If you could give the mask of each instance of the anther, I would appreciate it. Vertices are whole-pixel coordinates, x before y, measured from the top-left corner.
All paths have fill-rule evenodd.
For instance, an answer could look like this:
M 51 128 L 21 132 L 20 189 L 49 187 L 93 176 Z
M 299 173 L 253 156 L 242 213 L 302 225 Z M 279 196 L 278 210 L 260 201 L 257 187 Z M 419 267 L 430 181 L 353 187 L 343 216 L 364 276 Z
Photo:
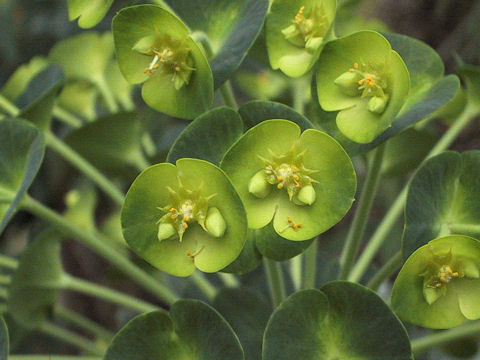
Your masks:
M 356 61 L 353 65 L 355 69 L 358 69 L 359 65 Z
M 190 220 L 190 218 L 188 216 L 184 216 L 184 220 L 187 222 L 191 221 Z

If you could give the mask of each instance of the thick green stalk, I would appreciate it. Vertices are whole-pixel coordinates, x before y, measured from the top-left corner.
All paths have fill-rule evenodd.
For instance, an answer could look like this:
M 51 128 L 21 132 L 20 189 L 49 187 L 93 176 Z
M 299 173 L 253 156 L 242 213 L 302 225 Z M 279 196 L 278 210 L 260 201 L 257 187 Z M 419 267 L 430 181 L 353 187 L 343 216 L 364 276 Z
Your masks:
M 272 300 L 273 306 L 276 307 L 285 299 L 286 293 L 283 274 L 280 263 L 265 257 L 264 256 L 263 260 L 265 272 Z
M 84 122 L 77 117 L 61 107 L 57 105 L 53 108 L 53 116 L 60 120 L 66 124 L 74 128 L 78 128 L 82 126 Z
M 160 309 L 154 305 L 134 297 L 122 293 L 115 290 L 86 281 L 67 275 L 65 275 L 63 282 L 63 288 L 94 297 L 96 297 L 112 303 L 117 304 L 141 313 L 154 311 Z
M 317 267 L 316 264 L 316 260 L 318 247 L 317 242 L 319 238 L 317 237 L 312 243 L 308 249 L 304 253 L 304 263 L 305 265 L 303 275 L 303 281 L 302 288 L 307 289 L 315 288 L 316 274 Z
M 16 105 L 2 95 L 0 95 L 0 107 L 4 109 L 9 115 L 13 116 L 17 116 L 20 112 L 20 111 Z
M 73 166 L 90 179 L 96 184 L 118 204 L 122 207 L 124 200 L 124 194 L 105 176 L 101 173 L 80 155 L 66 144 L 49 132 L 48 131 L 45 135 L 46 144 L 60 155 Z
M 240 282 L 234 274 L 219 272 L 217 274 L 224 285 L 224 286 L 233 288 L 240 287 Z
M 302 253 L 290 259 L 289 264 L 289 270 L 292 281 L 295 291 L 300 289 L 302 287 L 303 267 L 303 257 L 304 259 L 303 253 Z
M 463 233 L 472 234 L 476 234 L 480 233 L 480 225 L 474 224 L 464 224 L 456 223 L 458 224 L 453 223 L 448 226 L 449 229 L 451 233 L 455 234 L 456 233 L 465 234 Z
M 113 337 L 115 335 L 95 322 L 74 311 L 60 306 L 55 306 L 55 315 L 64 320 L 93 335 L 110 341 Z
M 11 269 L 16 269 L 18 265 L 18 261 L 14 259 L 7 256 L 3 255 L 0 254 L 0 265 L 1 267 L 5 267 Z
M 401 215 L 405 204 L 409 184 L 406 184 L 376 230 L 360 257 L 358 261 L 353 268 L 348 279 L 349 281 L 358 282 L 367 270 L 372 260 L 380 248 L 393 227 Z M 425 158 L 424 161 L 440 153 L 448 148 L 472 119 L 478 115 L 478 111 L 468 105 L 467 107 L 448 130 L 435 145 Z
M 386 263 L 381 267 L 367 285 L 370 288 L 375 291 L 379 288 L 382 283 L 392 275 L 401 267 L 403 262 L 402 255 L 401 251 L 399 251 Z
M 453 341 L 467 337 L 473 336 L 477 337 L 480 333 L 480 321 L 476 321 L 474 322 L 470 322 L 458 327 L 452 329 L 434 333 L 434 334 L 418 339 L 412 340 L 412 350 L 414 355 L 418 355 L 438 346 L 449 343 Z
M 103 257 L 114 265 L 121 271 L 148 291 L 158 296 L 161 300 L 170 305 L 179 298 L 166 287 L 158 282 L 151 276 L 136 266 L 125 256 L 107 245 L 102 239 L 91 233 L 77 227 L 65 218 L 40 203 L 26 194 L 20 203 L 20 208 L 29 212 L 41 218 L 55 226 L 67 236 L 69 236 L 81 242 Z
M 227 80 L 219 89 L 223 99 L 226 105 L 236 110 L 238 109 L 238 105 L 236 101 L 230 81 Z
M 339 279 L 346 280 L 352 268 L 362 240 L 368 220 L 375 195 L 377 191 L 378 183 L 380 178 L 382 163 L 385 151 L 386 145 L 382 144 L 373 151 L 372 157 L 370 160 L 367 175 L 361 193 L 359 204 L 349 230 L 348 234 L 340 261 L 341 267 Z
M 111 113 L 116 113 L 120 110 L 116 102 L 113 94 L 110 88 L 104 78 L 102 78 L 95 82 L 95 84 L 101 93 L 107 107 Z
M 104 354 L 98 349 L 96 344 L 90 340 L 86 339 L 79 335 L 70 331 L 57 326 L 51 323 L 45 323 L 38 329 L 43 333 L 53 337 L 73 346 L 74 346 L 88 354 L 96 355 L 100 356 Z
M 216 287 L 212 285 L 204 275 L 203 273 L 197 270 L 191 275 L 190 279 L 202 292 L 210 301 L 213 300 L 217 292 L 217 291 Z

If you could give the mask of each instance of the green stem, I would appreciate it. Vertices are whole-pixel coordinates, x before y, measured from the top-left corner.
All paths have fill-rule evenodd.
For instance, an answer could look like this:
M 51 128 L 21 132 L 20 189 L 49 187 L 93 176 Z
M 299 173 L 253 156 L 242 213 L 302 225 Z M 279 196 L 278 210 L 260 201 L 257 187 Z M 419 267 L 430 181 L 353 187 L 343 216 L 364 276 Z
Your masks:
M 432 348 L 436 347 L 440 345 L 446 344 L 456 340 L 471 336 L 476 336 L 480 335 L 480 321 L 476 321 L 474 322 L 470 322 L 466 324 L 459 327 L 444 331 L 438 332 L 428 336 L 418 339 L 412 341 L 412 350 L 414 355 L 418 355 L 427 351 Z
M 45 139 L 48 146 L 61 155 L 64 159 L 94 182 L 94 183 L 114 200 L 118 204 L 122 207 L 124 200 L 124 194 L 105 176 L 101 173 L 80 155 L 66 144 L 49 132 L 45 133 Z
M 363 237 L 377 189 L 381 173 L 381 168 L 386 146 L 383 144 L 373 151 L 372 157 L 370 160 L 367 175 L 361 193 L 360 201 L 350 228 L 347 237 L 340 262 L 341 267 L 339 279 L 346 280 L 353 266 L 354 261 L 357 255 Z
M 12 102 L 6 98 L 2 95 L 0 95 L 0 107 L 4 109 L 8 114 L 15 117 L 16 116 L 20 113 L 20 111 L 18 107 Z
M 469 224 L 453 223 L 448 225 L 450 232 L 453 233 L 463 234 L 465 233 L 469 234 L 480 233 L 480 225 L 474 224 Z
M 267 279 L 272 300 L 273 306 L 276 307 L 281 303 L 286 296 L 286 292 L 285 287 L 283 274 L 280 263 L 265 257 L 263 259 L 265 271 Z
M 154 311 L 160 309 L 156 306 L 136 298 L 94 283 L 70 276 L 65 273 L 64 282 L 64 289 L 67 289 L 102 299 L 106 301 L 126 307 L 141 313 Z
M 136 266 L 125 256 L 109 246 L 98 237 L 91 233 L 77 227 L 65 218 L 40 203 L 26 194 L 20 202 L 20 208 L 21 208 L 47 221 L 69 236 L 83 243 L 117 267 L 121 271 L 148 291 L 158 296 L 161 300 L 170 305 L 179 298 L 166 287 L 158 282 L 151 276 Z
M 226 81 L 219 89 L 223 99 L 226 105 L 236 110 L 238 109 L 238 105 L 236 101 L 230 81 Z
M 210 40 L 208 36 L 205 32 L 201 31 L 196 31 L 191 34 L 191 36 L 194 40 L 202 44 L 203 48 L 208 59 L 211 59 L 214 55 L 214 51 Z M 238 105 L 236 101 L 230 81 L 227 80 L 219 89 L 225 104 L 226 105 L 236 110 L 238 109 Z
M 96 336 L 107 340 L 111 340 L 113 338 L 114 334 L 110 332 L 95 322 L 74 311 L 56 305 L 55 310 L 55 314 L 62 319 Z
M 44 323 L 39 329 L 42 333 L 46 334 L 63 341 L 84 351 L 89 354 L 97 355 L 102 356 L 103 354 L 97 347 L 95 343 L 79 335 L 68 330 L 62 328 L 50 323 Z
M 290 258 L 289 265 L 290 274 L 293 284 L 295 290 L 299 290 L 302 286 L 303 266 L 303 253 L 301 254 L 296 256 L 291 259 Z
M 100 92 L 101 93 L 107 107 L 111 113 L 117 113 L 119 110 L 118 106 L 116 102 L 113 94 L 105 79 L 101 78 L 102 79 L 98 79 L 95 83 Z
M 375 275 L 369 282 L 367 285 L 370 288 L 375 291 L 379 288 L 382 283 L 392 275 L 401 267 L 403 262 L 402 255 L 401 251 L 399 251 L 386 263 L 381 267 Z
M 304 258 L 305 266 L 303 276 L 304 274 L 303 281 L 303 288 L 308 289 L 315 288 L 316 276 L 316 263 L 318 244 L 317 246 L 318 236 L 312 243 L 308 249 L 304 253 Z
M 353 268 L 348 279 L 349 281 L 358 282 L 367 270 L 372 260 L 380 248 L 393 227 L 401 215 L 404 208 L 408 190 L 408 183 L 407 183 L 385 216 L 365 248 L 358 261 Z M 462 131 L 478 113 L 474 108 L 467 106 L 454 123 L 436 144 L 433 149 L 429 152 L 424 161 L 438 154 L 447 149 L 459 135 Z
M 0 266 L 5 267 L 11 269 L 16 269 L 18 265 L 18 261 L 14 259 L 4 255 L 0 255 Z
M 204 275 L 204 274 L 199 271 L 195 271 L 190 278 L 190 279 L 202 292 L 208 299 L 208 300 L 212 301 L 217 293 L 217 289 L 212 285 Z
M 236 288 L 241 286 L 241 284 L 235 275 L 228 273 L 218 272 L 217 275 L 218 275 L 220 279 L 226 287 Z
M 83 121 L 71 113 L 61 107 L 57 105 L 53 108 L 53 116 L 60 120 L 66 124 L 74 128 L 78 128 L 82 126 L 83 125 Z

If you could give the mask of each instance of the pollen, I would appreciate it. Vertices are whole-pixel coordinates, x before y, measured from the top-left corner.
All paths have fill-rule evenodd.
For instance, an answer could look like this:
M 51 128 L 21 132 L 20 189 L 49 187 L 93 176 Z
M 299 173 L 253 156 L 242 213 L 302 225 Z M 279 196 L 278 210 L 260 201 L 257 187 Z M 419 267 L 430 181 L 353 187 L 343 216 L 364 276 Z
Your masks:
M 287 219 L 287 223 L 288 223 L 285 228 L 280 231 L 281 232 L 282 232 L 288 229 L 288 228 L 292 228 L 294 231 L 298 231 L 299 230 L 303 227 L 303 223 L 297 223 L 292 219 L 294 218 L 288 217 Z
M 185 216 L 184 219 L 187 223 L 188 222 L 190 221 L 190 218 L 187 216 Z
M 292 224 L 293 220 L 292 218 L 288 218 L 287 220 L 290 224 L 291 222 Z
M 185 252 L 187 256 L 191 256 L 192 252 L 190 250 L 186 250 L 186 252 Z
M 169 212 L 173 212 L 172 213 L 176 211 L 176 209 L 172 207 L 173 208 L 170 208 Z
M 178 217 L 176 215 L 172 214 L 170 217 L 171 220 L 174 220 Z
M 357 69 L 359 68 L 359 65 L 356 61 L 353 65 L 354 68 Z

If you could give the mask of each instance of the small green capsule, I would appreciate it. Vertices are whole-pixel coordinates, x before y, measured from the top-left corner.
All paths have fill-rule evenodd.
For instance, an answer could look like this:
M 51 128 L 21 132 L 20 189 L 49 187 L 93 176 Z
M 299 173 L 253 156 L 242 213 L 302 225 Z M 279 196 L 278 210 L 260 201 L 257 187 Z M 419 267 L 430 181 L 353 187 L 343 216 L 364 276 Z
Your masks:
M 310 184 L 301 188 L 297 195 L 297 200 L 301 203 L 307 205 L 311 205 L 315 202 L 316 198 L 316 193 L 314 187 Z
M 156 35 L 149 35 L 151 36 L 147 36 L 143 37 L 135 43 L 135 44 L 132 48 L 132 50 L 136 51 L 142 54 L 149 55 L 153 54 L 152 50 L 154 47 L 157 37 Z
M 361 75 L 356 72 L 351 72 L 349 71 L 342 74 L 334 80 L 335 84 L 340 87 L 341 91 L 345 94 L 351 96 L 358 96 L 360 93 L 359 86 L 358 82 L 362 79 Z
M 265 172 L 264 170 L 260 170 L 251 178 L 248 189 L 250 193 L 258 198 L 265 198 L 271 191 L 271 184 L 268 183 L 265 178 Z
M 157 236 L 159 241 L 162 241 L 167 239 L 171 237 L 176 234 L 177 234 L 177 232 L 175 228 L 172 224 L 168 223 L 160 223 L 159 227 L 158 228 L 158 232 Z
M 222 237 L 225 233 L 227 226 L 225 221 L 218 208 L 214 207 L 210 207 L 208 210 L 205 225 L 207 232 L 217 238 Z
M 426 301 L 429 305 L 431 305 L 436 301 L 442 296 L 443 296 L 442 292 L 435 288 L 428 287 L 424 287 L 423 290 L 423 294 Z
M 322 37 L 312 37 L 306 41 L 305 46 L 306 50 L 311 53 L 315 53 L 321 46 L 324 42 L 324 38 Z
M 382 114 L 385 110 L 388 100 L 386 97 L 373 96 L 369 101 L 367 107 L 369 111 L 378 114 Z

